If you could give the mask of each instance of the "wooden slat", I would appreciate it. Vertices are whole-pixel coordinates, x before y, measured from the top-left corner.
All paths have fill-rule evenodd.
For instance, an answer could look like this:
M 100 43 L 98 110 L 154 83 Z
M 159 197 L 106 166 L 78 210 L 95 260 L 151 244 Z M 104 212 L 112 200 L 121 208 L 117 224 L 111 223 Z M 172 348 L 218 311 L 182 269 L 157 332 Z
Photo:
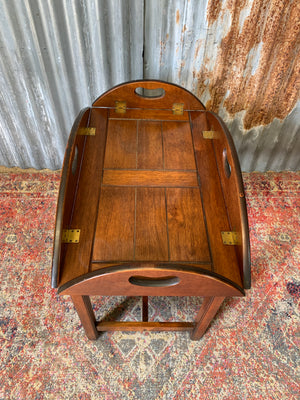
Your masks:
M 174 187 L 197 187 L 197 176 L 196 172 L 190 171 L 185 172 L 183 171 L 163 171 L 119 170 L 105 170 L 103 174 L 103 185 L 125 186 L 129 186 Z
M 106 147 L 104 168 L 136 168 L 137 139 L 137 122 L 128 120 L 109 120 L 107 142 Z
M 163 169 L 162 137 L 162 130 L 160 122 L 146 121 L 138 121 L 138 140 L 137 163 L 137 168 L 144 169 Z
M 221 231 L 227 231 L 231 229 L 228 220 L 226 207 L 223 195 L 215 157 L 213 145 L 211 140 L 203 139 L 202 131 L 207 130 L 207 124 L 205 115 L 200 113 L 192 113 L 193 133 L 198 172 L 200 177 L 202 197 L 203 204 L 206 216 L 206 221 L 212 257 L 214 271 L 219 274 L 233 281 L 241 287 L 243 287 L 241 280 L 238 263 L 235 251 L 234 246 L 227 246 L 222 243 Z
M 163 130 L 164 158 L 165 169 L 191 169 L 191 170 L 196 168 L 193 147 L 191 132 L 189 123 L 185 122 L 168 122 L 162 122 Z
M 165 190 L 161 188 L 137 188 L 136 221 L 136 234 L 135 257 L 136 260 L 157 260 L 164 261 L 168 260 L 168 251 L 167 234 L 166 217 Z
M 166 190 L 167 198 L 167 209 L 169 236 L 170 248 L 170 261 L 193 261 L 210 262 L 210 257 L 206 233 L 199 190 L 200 189 L 188 188 L 181 189 L 177 188 L 169 188 Z
M 188 322 L 132 322 L 128 321 L 124 322 L 111 321 L 107 322 L 101 322 L 97 323 L 97 330 L 100 331 L 185 331 L 194 329 L 194 323 Z
M 99 209 L 97 225 L 95 236 L 93 256 L 93 260 L 132 260 L 134 255 L 134 222 L 135 214 L 134 210 L 135 206 L 135 188 L 102 187 L 100 197 Z

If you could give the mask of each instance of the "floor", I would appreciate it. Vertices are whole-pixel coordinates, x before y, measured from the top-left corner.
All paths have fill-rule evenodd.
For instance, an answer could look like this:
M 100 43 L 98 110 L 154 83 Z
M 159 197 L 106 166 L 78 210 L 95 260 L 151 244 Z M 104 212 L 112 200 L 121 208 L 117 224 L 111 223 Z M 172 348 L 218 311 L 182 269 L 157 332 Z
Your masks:
M 205 336 L 198 342 L 191 342 L 187 333 L 121 333 L 106 333 L 94 343 L 86 339 L 70 300 L 57 295 L 50 285 L 51 263 L 56 203 L 60 177 L 60 172 L 39 171 L 2 170 L 0 174 L 0 355 L 1 359 L 0 382 L 0 399 L 158 399 L 228 399 L 232 400 L 249 399 L 299 399 L 299 365 L 300 229 L 300 173 L 257 173 L 243 174 L 249 218 L 252 264 L 252 287 L 242 299 L 227 299 Z M 154 321 L 192 320 L 201 302 L 200 298 L 150 298 L 150 316 Z M 140 317 L 141 299 L 102 297 L 94 300 L 94 307 L 98 317 L 132 319 Z

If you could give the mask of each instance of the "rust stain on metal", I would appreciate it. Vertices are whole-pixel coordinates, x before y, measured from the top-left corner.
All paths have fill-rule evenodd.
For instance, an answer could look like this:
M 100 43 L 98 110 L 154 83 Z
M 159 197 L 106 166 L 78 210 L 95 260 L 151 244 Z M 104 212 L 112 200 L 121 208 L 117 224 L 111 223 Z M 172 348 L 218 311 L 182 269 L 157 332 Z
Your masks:
M 180 13 L 178 9 L 176 11 L 176 24 L 178 25 L 180 21 Z
M 159 61 L 160 65 L 164 65 L 163 58 L 163 56 L 166 50 L 167 42 L 169 38 L 169 34 L 167 34 L 165 40 L 161 40 L 160 43 L 160 59 Z
M 225 107 L 228 113 L 232 116 L 241 111 L 245 111 L 243 119 L 244 129 L 247 130 L 255 126 L 268 124 L 276 118 L 283 120 L 293 109 L 299 97 L 300 87 L 300 2 L 284 0 L 253 0 L 248 14 L 241 27 L 241 13 L 247 5 L 246 0 L 229 1 L 226 10 L 222 9 L 222 3 L 218 0 L 210 0 L 207 9 L 207 16 L 210 27 L 217 21 L 221 23 L 226 11 L 231 13 L 231 23 L 227 35 L 223 37 L 219 48 L 214 70 L 210 71 L 204 68 L 194 74 L 198 80 L 198 94 L 200 98 L 205 89 L 204 82 L 208 79 L 211 98 L 206 105 L 208 109 L 218 112 L 221 106 Z M 195 49 L 198 55 L 199 49 Z
M 195 51 L 194 60 L 198 58 L 199 54 L 199 52 L 203 43 L 203 40 L 199 40 L 199 38 L 196 42 Z
M 218 0 L 212 0 L 211 2 L 210 0 L 207 6 L 207 18 L 210 23 L 211 24 L 217 20 L 222 8 L 222 2 Z

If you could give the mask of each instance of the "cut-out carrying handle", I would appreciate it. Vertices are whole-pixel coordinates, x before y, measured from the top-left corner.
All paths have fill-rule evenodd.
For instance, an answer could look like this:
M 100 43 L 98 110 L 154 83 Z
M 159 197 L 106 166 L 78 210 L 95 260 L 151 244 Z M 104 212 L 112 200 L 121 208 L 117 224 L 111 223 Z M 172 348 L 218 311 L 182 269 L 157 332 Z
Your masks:
M 165 95 L 165 90 L 161 87 L 149 89 L 139 86 L 134 91 L 136 95 L 145 99 L 154 100 L 163 98 Z
M 198 98 L 187 90 L 177 85 L 166 82 L 153 80 L 138 80 L 119 85 L 106 92 L 93 103 L 93 107 L 107 107 L 114 108 L 116 102 L 126 102 L 126 107 L 131 108 L 168 109 L 172 110 L 174 103 L 183 105 L 184 110 L 204 110 L 205 108 Z
M 227 150 L 228 149 L 224 148 L 222 153 L 223 169 L 224 167 L 225 176 L 229 179 L 231 175 L 231 171 L 232 169 L 230 164 L 228 160 L 227 154 Z
M 165 287 L 174 286 L 178 284 L 179 284 L 180 280 L 179 278 L 175 276 L 161 277 L 155 278 L 139 276 L 133 276 L 129 278 L 129 282 L 134 285 L 138 286 L 149 287 Z

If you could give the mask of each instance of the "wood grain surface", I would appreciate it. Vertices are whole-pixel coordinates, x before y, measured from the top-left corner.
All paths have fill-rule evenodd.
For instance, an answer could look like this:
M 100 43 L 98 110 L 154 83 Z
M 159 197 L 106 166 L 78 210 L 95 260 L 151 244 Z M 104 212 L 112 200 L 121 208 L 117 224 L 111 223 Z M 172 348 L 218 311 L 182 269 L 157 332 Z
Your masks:
M 92 108 L 82 113 L 75 124 L 69 141 L 70 147 L 66 154 L 59 206 L 56 239 L 54 252 L 55 256 L 53 282 L 58 285 L 60 294 L 70 294 L 89 339 L 96 339 L 100 330 L 191 330 L 191 339 L 198 339 L 204 334 L 225 296 L 242 296 L 244 286 L 249 287 L 250 283 L 248 227 L 243 188 L 238 160 L 231 137 L 222 121 L 214 114 L 206 111 L 201 103 L 189 92 L 175 85 L 157 81 L 142 81 L 118 86 L 96 100 Z M 161 324 L 148 321 L 147 296 L 202 296 L 206 298 L 194 323 Z M 143 296 L 143 321 L 138 323 L 96 322 L 89 298 L 92 295 L 120 295 Z M 80 243 L 59 244 L 62 229 L 80 229 Z M 223 244 L 221 231 L 235 231 L 242 241 L 234 246 Z M 155 98 L 148 98 L 135 93 L 138 87 L 149 90 L 163 88 L 164 94 Z M 95 136 L 76 135 L 82 127 L 96 128 Z M 126 102 L 125 112 L 121 114 L 114 108 L 118 101 Z M 173 107 L 177 104 L 183 105 L 183 112 L 176 115 Z M 206 138 L 202 131 L 215 131 L 215 135 Z

